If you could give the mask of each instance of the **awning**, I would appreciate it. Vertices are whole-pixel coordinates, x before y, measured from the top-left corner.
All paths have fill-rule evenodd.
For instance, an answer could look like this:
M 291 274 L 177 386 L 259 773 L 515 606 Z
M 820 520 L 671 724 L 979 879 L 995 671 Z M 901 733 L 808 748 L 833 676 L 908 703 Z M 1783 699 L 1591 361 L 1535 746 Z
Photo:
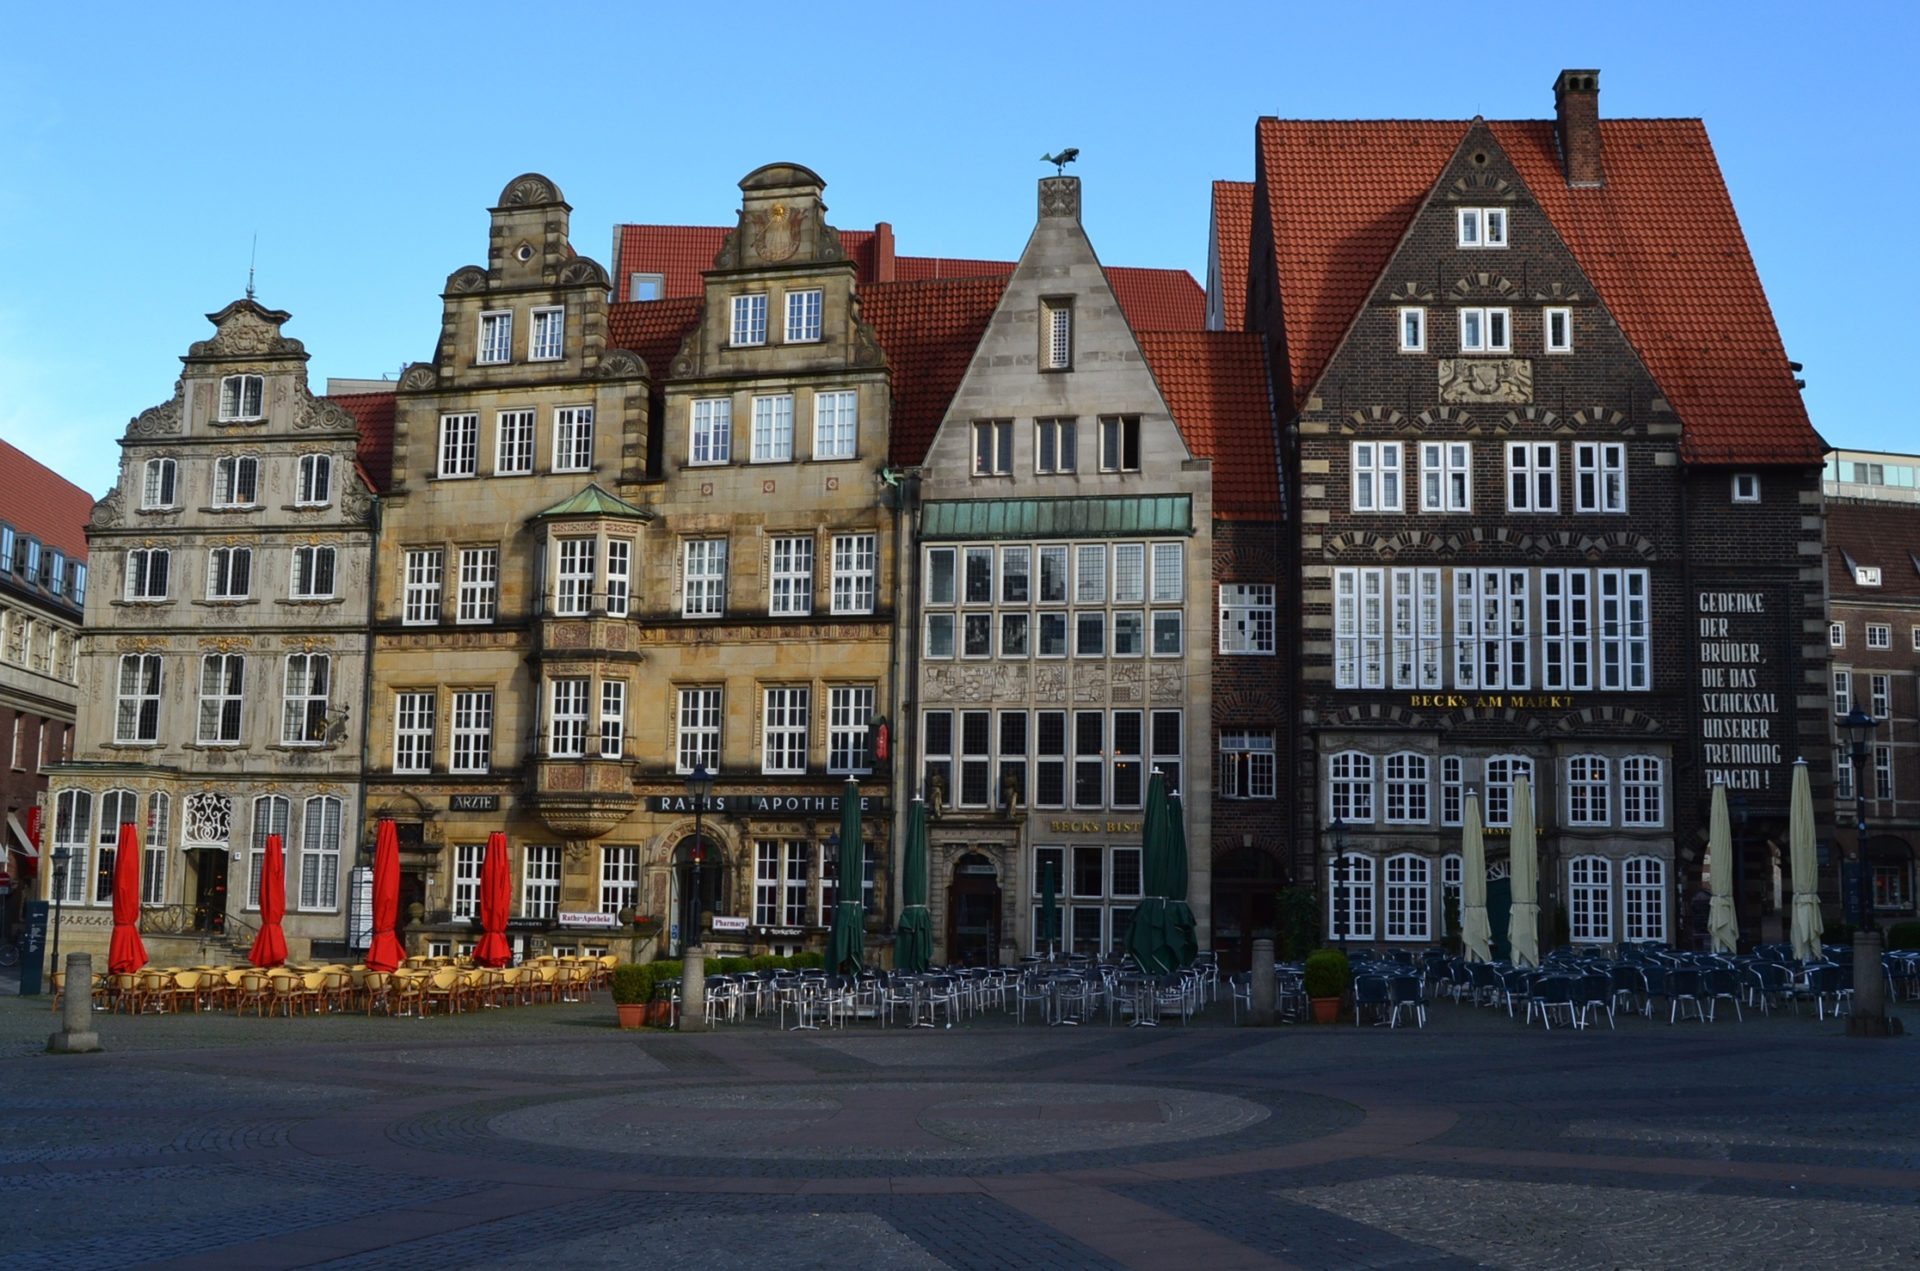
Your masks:
M 37 860 L 39 854 L 16 815 L 10 812 L 6 818 L 10 836 L 7 846 L 10 850 L 31 860 Z
M 929 540 L 1192 535 L 1193 531 L 1191 497 L 1186 495 L 1135 496 L 1046 499 L 977 499 L 927 502 L 923 508 L 922 537 Z

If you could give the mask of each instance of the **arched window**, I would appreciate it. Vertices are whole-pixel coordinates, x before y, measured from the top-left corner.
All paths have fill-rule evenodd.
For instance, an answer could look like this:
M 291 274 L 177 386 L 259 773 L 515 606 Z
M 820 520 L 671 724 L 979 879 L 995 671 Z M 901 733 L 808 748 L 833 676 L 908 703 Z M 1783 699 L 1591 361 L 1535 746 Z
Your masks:
M 171 820 L 171 800 L 165 792 L 154 792 L 148 796 L 142 902 L 153 906 L 166 903 L 167 868 Z
M 1385 864 L 1385 938 L 1390 941 L 1426 941 L 1431 939 L 1431 862 L 1426 858 L 1410 854 L 1400 854 L 1388 858 Z
M 1370 940 L 1374 938 L 1374 890 L 1375 864 L 1372 857 L 1349 852 L 1330 863 L 1327 884 L 1329 911 L 1328 937 L 1335 940 Z
M 1611 912 L 1611 865 L 1605 858 L 1594 856 L 1573 857 L 1568 863 L 1570 938 L 1577 943 L 1604 943 L 1613 940 Z
M 138 795 L 132 790 L 112 789 L 101 795 L 101 809 L 98 824 L 98 849 L 95 868 L 95 903 L 111 903 L 114 883 L 113 874 L 120 826 L 124 823 L 141 824 Z
M 1329 810 L 1333 818 L 1349 824 L 1371 824 L 1374 819 L 1374 761 L 1372 756 L 1356 751 L 1334 753 L 1329 759 Z
M 1385 757 L 1385 819 L 1388 823 L 1407 824 L 1424 824 L 1430 820 L 1430 763 L 1426 756 L 1411 752 L 1400 752 Z
M 1610 801 L 1609 762 L 1604 756 L 1590 755 L 1571 755 L 1566 761 L 1567 805 L 1567 824 L 1575 826 L 1602 826 L 1610 823 Z
M 60 899 L 69 904 L 81 902 L 85 895 L 93 810 L 93 794 L 84 790 L 66 790 L 57 795 L 53 842 L 55 854 L 65 849 L 68 854 L 64 888 L 60 891 Z
M 1620 765 L 1621 805 L 1621 823 L 1626 826 L 1657 827 L 1664 825 L 1664 765 L 1662 760 L 1652 755 L 1631 755 L 1622 759 Z
M 1624 924 L 1623 939 L 1627 941 L 1664 941 L 1667 937 L 1666 910 L 1667 883 L 1665 862 L 1656 856 L 1629 857 L 1623 864 L 1623 904 Z
M 1533 759 L 1515 755 L 1501 755 L 1489 758 L 1486 763 L 1485 825 L 1490 826 L 1510 826 L 1512 822 L 1512 791 L 1515 780 L 1522 776 L 1527 777 L 1532 785 L 1535 772 Z
M 260 889 L 267 838 L 271 835 L 280 835 L 283 855 L 286 849 L 291 804 L 289 798 L 267 794 L 253 800 L 247 895 L 247 909 L 258 909 L 260 902 Z
M 338 882 L 343 805 L 340 799 L 329 796 L 314 796 L 305 800 L 299 878 L 299 908 L 303 910 L 332 910 L 338 907 Z

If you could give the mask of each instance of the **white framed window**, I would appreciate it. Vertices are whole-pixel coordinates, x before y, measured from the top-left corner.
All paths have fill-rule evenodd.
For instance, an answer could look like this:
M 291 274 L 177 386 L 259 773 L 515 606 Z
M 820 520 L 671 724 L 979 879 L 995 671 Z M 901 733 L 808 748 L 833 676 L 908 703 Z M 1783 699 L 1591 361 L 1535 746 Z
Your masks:
M 1512 825 L 1512 796 L 1516 780 L 1523 776 L 1528 778 L 1530 787 L 1537 789 L 1537 783 L 1534 779 L 1534 764 L 1532 758 L 1512 755 L 1499 755 L 1486 760 L 1485 817 L 1484 825 L 1491 827 Z
M 877 535 L 869 533 L 834 536 L 832 543 L 831 609 L 834 614 L 869 614 L 874 611 L 876 600 L 876 577 Z
M 466 774 L 484 774 L 491 770 L 494 705 L 492 690 L 457 690 L 452 695 L 450 762 L 450 772 Z
M 829 727 L 827 772 L 835 774 L 856 774 L 871 772 L 869 753 L 869 727 L 874 715 L 875 689 L 871 686 L 835 686 L 829 688 Z
M 684 542 L 683 597 L 683 617 L 716 617 L 724 614 L 726 605 L 727 577 L 727 539 L 695 539 Z
M 1012 420 L 976 420 L 972 422 L 973 444 L 973 476 L 1008 475 L 1012 469 Z
M 167 867 L 170 844 L 170 796 L 162 792 L 154 792 L 149 796 L 142 881 L 142 904 L 161 905 L 167 903 Z
M 1505 248 L 1508 244 L 1506 208 L 1457 208 L 1457 246 L 1463 248 Z
M 1597 755 L 1573 755 L 1566 759 L 1567 807 L 1567 824 L 1574 826 L 1604 826 L 1611 822 L 1609 763 L 1605 757 Z
M 1588 571 L 1547 569 L 1540 573 L 1542 632 L 1541 646 L 1543 686 L 1552 690 L 1590 691 L 1593 687 L 1593 652 L 1594 648 L 1592 576 Z
M 1395 688 L 1437 688 L 1442 685 L 1442 604 L 1440 570 L 1432 568 L 1391 570 L 1391 681 Z
M 1761 483 L 1757 473 L 1735 473 L 1732 477 L 1732 501 L 1736 503 L 1759 503 L 1761 499 Z
M 511 311 L 482 312 L 479 319 L 479 340 L 476 358 L 478 364 L 502 364 L 511 361 L 513 315 Z
M 1892 758 L 1893 752 L 1891 746 L 1882 744 L 1874 746 L 1875 786 L 1874 799 L 1889 802 L 1894 796 L 1894 788 Z
M 394 773 L 426 773 L 430 770 L 434 746 L 433 738 L 436 708 L 435 694 L 431 691 L 403 691 L 395 694 L 394 756 L 393 769 Z
M 1543 310 L 1543 337 L 1544 351 L 1550 354 L 1571 353 L 1573 345 L 1571 323 L 1571 309 L 1566 307 L 1548 307 Z
M 1069 474 L 1077 471 L 1077 420 L 1071 417 L 1035 419 L 1035 473 L 1040 474 Z
M 718 770 L 720 756 L 722 715 L 722 690 L 717 687 L 682 687 L 677 692 L 676 771 L 689 774 L 697 767 L 705 767 L 710 773 Z
M 1829 645 L 1833 648 L 1845 648 L 1845 622 L 1829 622 Z
M 789 461 L 793 456 L 793 397 L 789 394 L 753 397 L 750 461 L 755 463 Z
M 807 764 L 810 688 L 803 686 L 784 686 L 765 688 L 762 741 L 763 773 L 805 773 Z
M 290 572 L 290 597 L 297 600 L 330 599 L 335 596 L 336 564 L 336 549 L 331 546 L 306 545 L 293 548 Z
M 1375 863 L 1374 858 L 1356 853 L 1350 853 L 1329 863 L 1328 890 L 1329 914 L 1328 935 L 1337 939 L 1372 940 L 1375 933 L 1374 901 Z
M 1403 508 L 1403 458 L 1401 442 L 1359 442 L 1351 443 L 1352 482 L 1351 503 L 1354 512 L 1400 512 Z
M 526 475 L 533 473 L 535 453 L 535 426 L 536 412 L 529 409 L 502 410 L 496 416 L 496 438 L 495 475 Z
M 1046 298 L 1041 301 L 1041 370 L 1071 370 L 1073 362 L 1073 306 L 1071 298 Z
M 142 509 L 151 510 L 176 507 L 177 477 L 177 462 L 171 458 L 148 459 L 144 466 L 141 505 Z
M 257 503 L 259 460 L 253 456 L 221 456 L 215 460 L 214 477 L 213 506 L 220 508 L 234 508 L 251 507 Z
M 1154 604 L 1179 603 L 1184 599 L 1184 555 L 1183 544 L 1176 542 L 1153 543 L 1151 557 L 1153 571 L 1150 598 Z
M 548 361 L 562 358 L 564 350 L 565 313 L 564 307 L 538 307 L 531 311 L 532 334 L 529 361 Z
M 338 908 L 338 882 L 344 805 L 341 799 L 331 796 L 313 796 L 305 800 L 300 851 L 298 908 L 304 911 L 326 911 Z
M 1835 668 L 1832 673 L 1833 713 L 1836 717 L 1842 717 L 1850 713 L 1852 700 L 1851 687 L 1851 675 L 1849 671 Z
M 1625 447 L 1623 443 L 1576 442 L 1574 446 L 1576 511 L 1584 513 L 1623 513 L 1627 512 Z
M 1464 307 L 1457 310 L 1459 349 L 1461 353 L 1502 353 L 1511 351 L 1511 311 L 1504 307 Z
M 1441 887 L 1443 899 L 1449 899 L 1458 904 L 1463 888 L 1464 862 L 1461 853 L 1447 853 L 1441 857 Z
M 585 756 L 588 718 L 588 680 L 583 677 L 562 677 L 551 680 L 549 690 L 549 725 L 548 756 L 552 758 L 581 758 Z
M 479 416 L 475 413 L 443 414 L 440 424 L 438 476 L 443 479 L 472 477 L 477 475 L 478 433 Z
M 499 549 L 490 547 L 461 549 L 458 556 L 459 568 L 456 620 L 463 624 L 493 623 L 496 614 L 499 561 Z
M 1380 568 L 1336 569 L 1334 580 L 1334 628 L 1335 686 L 1341 688 L 1379 688 L 1385 685 L 1386 650 L 1385 631 L 1386 609 L 1385 585 L 1388 572 Z
M 599 737 L 599 756 L 604 759 L 624 759 L 626 683 L 620 680 L 602 680 L 600 687 Z
M 1602 856 L 1579 856 L 1568 861 L 1569 935 L 1574 943 L 1605 943 L 1613 940 L 1611 873 L 1611 863 Z
M 1412 752 L 1398 752 L 1385 757 L 1385 821 L 1389 824 L 1427 824 L 1430 819 L 1430 765 L 1426 756 Z
M 331 683 L 331 656 L 326 654 L 309 653 L 287 655 L 284 672 L 281 742 L 287 745 L 318 745 L 326 740 L 327 720 Z
M 1441 824 L 1447 826 L 1459 826 L 1463 824 L 1464 794 L 1464 764 L 1460 756 L 1448 755 L 1440 758 L 1440 790 Z
M 83 903 L 85 897 L 92 836 L 93 796 L 91 792 L 80 790 L 65 790 L 56 795 L 53 843 L 55 850 L 66 849 L 70 855 L 64 891 L 55 891 L 49 885 L 49 894 L 69 904 Z
M 815 460 L 850 459 L 856 457 L 858 392 L 851 390 L 816 393 L 814 400 L 814 456 Z
M 1109 806 L 1123 808 L 1139 808 L 1143 803 L 1145 780 L 1143 757 L 1145 738 L 1143 712 L 1132 710 L 1117 710 L 1111 713 L 1110 730 Z
M 1891 678 L 1887 673 L 1869 673 L 1869 712 L 1878 720 L 1886 720 L 1890 714 L 1891 708 L 1890 692 Z
M 1356 751 L 1342 751 L 1330 755 L 1328 761 L 1328 806 L 1332 817 L 1346 824 L 1371 824 L 1374 820 L 1374 760 L 1372 756 Z
M 1420 446 L 1421 480 L 1421 511 L 1426 512 L 1470 512 L 1472 508 L 1471 485 L 1472 477 L 1471 442 L 1423 442 Z
M 554 611 L 558 616 L 584 616 L 590 612 L 596 568 L 596 540 L 590 537 L 556 539 L 556 557 Z
M 1595 571 L 1599 593 L 1599 622 L 1600 686 L 1602 690 L 1644 691 L 1650 688 L 1650 658 L 1649 575 L 1647 570 L 1608 570 Z
M 521 911 L 523 917 L 537 919 L 551 919 L 557 916 L 560 897 L 561 849 L 559 845 L 528 845 L 523 850 L 523 881 Z
M 1138 415 L 1102 416 L 1099 420 L 1100 451 L 1099 456 L 1100 470 L 1104 472 L 1138 472 L 1141 466 L 1140 447 L 1140 421 Z
M 554 412 L 554 445 L 553 472 L 589 472 L 593 466 L 594 439 L 593 435 L 594 411 L 591 406 L 557 407 Z
M 1075 635 L 1074 656 L 1096 658 L 1106 656 L 1106 628 L 1107 614 L 1102 611 L 1077 611 L 1074 615 Z
M 474 917 L 478 912 L 481 878 L 484 862 L 485 844 L 457 844 L 454 848 L 454 865 L 450 889 L 450 908 L 452 916 L 457 919 Z
M 1402 352 L 1424 352 L 1426 348 L 1426 311 L 1424 307 L 1407 306 L 1397 309 L 1398 348 Z
M 331 502 L 332 484 L 331 480 L 332 460 L 330 456 L 323 454 L 307 454 L 299 457 L 297 468 L 296 503 L 303 506 L 322 506 Z
M 1658 827 L 1664 824 L 1664 763 L 1660 758 L 1649 755 L 1629 755 L 1620 760 L 1621 825 L 1632 827 Z
M 441 618 L 442 551 L 435 549 L 414 549 L 405 552 L 403 564 L 403 625 L 436 624 Z
M 1866 623 L 1865 628 L 1865 645 L 1868 650 L 1885 650 L 1891 648 L 1891 625 L 1883 623 Z
M 1910 628 L 1910 640 L 1911 646 L 1914 651 L 1920 651 L 1920 625 L 1915 625 Z
M 1222 583 L 1219 588 L 1220 653 L 1272 655 L 1276 650 L 1275 586 L 1271 584 L 1244 584 Z
M 773 615 L 802 616 L 812 613 L 815 542 L 810 536 L 792 536 L 771 538 L 769 548 L 769 613 Z
M 1106 566 L 1107 562 L 1107 547 L 1103 544 L 1081 544 L 1075 550 L 1075 602 L 1083 604 L 1104 604 L 1108 598 Z
M 221 422 L 258 420 L 263 417 L 264 377 L 255 373 L 224 376 L 220 382 L 220 398 L 218 418 Z
M 164 600 L 168 597 L 170 557 L 170 550 L 162 548 L 136 548 L 128 551 L 126 557 L 125 599 L 131 601 L 143 600 L 147 601 Z
M 691 407 L 690 463 L 694 465 L 724 464 L 731 461 L 731 398 L 696 398 Z
M 210 549 L 208 556 L 207 587 L 206 598 L 210 600 L 241 600 L 250 597 L 250 584 L 252 549 L 243 547 L 222 547 Z
M 790 343 L 807 343 L 820 341 L 822 337 L 823 292 L 820 288 L 786 292 L 786 325 L 785 342 Z
M 980 808 L 992 806 L 998 801 L 992 778 L 992 717 L 990 711 L 980 710 L 959 712 L 960 755 L 958 780 L 955 789 L 955 802 L 957 806 Z
M 1216 788 L 1220 797 L 1228 799 L 1272 799 L 1277 797 L 1277 770 L 1274 734 L 1272 730 L 1222 729 L 1219 735 L 1218 761 L 1216 771 Z
M 245 681 L 245 657 L 238 654 L 210 654 L 203 657 L 199 701 L 197 739 L 200 743 L 221 745 L 239 743 L 242 735 Z
M 280 835 L 284 854 L 290 845 L 289 833 L 291 802 L 288 798 L 268 795 L 255 798 L 252 802 L 252 815 L 248 872 L 245 907 L 251 911 L 259 908 L 265 849 L 269 836 Z
M 1864 587 L 1880 587 L 1882 583 L 1882 572 L 1880 566 L 1857 565 L 1854 569 L 1854 581 L 1856 585 Z
M 814 846 L 803 840 L 755 840 L 754 920 L 764 925 L 798 926 L 808 922 L 807 898 L 810 885 L 811 859 L 815 852 Z
M 609 617 L 624 617 L 629 614 L 631 605 L 631 584 L 633 541 L 625 538 L 611 538 L 606 543 L 605 611 Z
M 1623 939 L 1630 942 L 1666 940 L 1666 869 L 1663 861 L 1655 857 L 1629 857 L 1622 865 Z
M 158 721 L 163 679 L 163 660 L 159 654 L 125 654 L 120 657 L 115 718 L 115 742 L 126 744 L 158 742 Z M 22 768 L 19 740 L 21 716 L 15 715 L 15 768 Z
M 765 345 L 767 338 L 768 296 L 762 293 L 733 296 L 731 302 L 731 344 L 736 347 Z
M 1428 941 L 1431 937 L 1431 862 L 1426 858 L 1410 854 L 1397 854 L 1385 860 L 1385 939 L 1389 941 Z
M 1557 511 L 1557 463 L 1558 449 L 1556 443 L 1508 442 L 1507 450 L 1508 511 L 1547 513 Z

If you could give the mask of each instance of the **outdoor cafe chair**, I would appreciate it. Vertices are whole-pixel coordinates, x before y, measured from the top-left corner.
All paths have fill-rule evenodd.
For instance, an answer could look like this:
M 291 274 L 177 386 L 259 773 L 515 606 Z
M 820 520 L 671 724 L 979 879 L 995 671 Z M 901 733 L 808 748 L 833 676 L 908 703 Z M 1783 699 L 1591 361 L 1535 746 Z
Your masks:
M 1029 972 L 1022 975 L 1016 991 L 1016 1023 L 1023 1024 L 1028 1007 L 1032 1006 L 1043 1022 L 1047 1020 L 1047 1007 L 1049 999 L 1049 991 L 1045 982 L 1036 974 Z
M 1607 970 L 1612 1004 L 1611 1009 L 1623 1008 L 1635 1012 L 1643 1010 L 1648 997 L 1648 985 L 1644 968 L 1629 964 L 1618 964 Z
M 424 988 L 426 977 L 419 971 L 402 968 L 396 970 L 389 976 L 384 1000 L 387 1013 L 391 1016 L 408 1016 L 417 1017 L 424 1013 Z
M 1702 995 L 1706 992 L 1701 971 L 1690 967 L 1677 967 L 1668 971 L 1666 977 L 1667 995 L 1670 1007 L 1670 1024 L 1684 1017 L 1686 1005 L 1691 1004 L 1696 1018 L 1703 1022 L 1708 1021 L 1703 1006 Z
M 1842 968 L 1838 965 L 1827 963 L 1810 967 L 1807 974 L 1808 992 L 1815 1002 L 1817 1018 L 1824 1019 L 1828 1011 L 1837 1017 L 1840 1013 L 1843 1000 L 1850 1004 L 1852 995 L 1852 989 L 1846 982 Z
M 1581 1026 L 1579 1013 L 1574 998 L 1574 983 L 1571 977 L 1558 974 L 1543 974 L 1533 980 L 1526 1002 L 1526 1022 L 1530 1024 L 1537 1013 L 1548 1032 L 1552 1028 L 1554 1015 L 1559 1012 L 1564 1015 L 1569 1026 L 1577 1029 Z
M 269 995 L 267 1003 L 268 1013 L 282 1014 L 290 1018 L 295 1010 L 301 984 L 301 977 L 284 966 L 268 971 Z
M 462 971 L 450 966 L 442 966 L 433 970 L 422 984 L 422 1015 L 431 1013 L 436 1002 L 442 1004 L 448 1014 L 457 1013 L 460 1004 Z
M 271 998 L 269 977 L 265 972 L 257 969 L 249 969 L 242 972 L 238 993 L 235 999 L 235 1011 L 242 1014 L 250 1005 L 254 1008 L 257 1016 L 265 1016 Z
M 1251 994 L 1252 972 L 1243 972 L 1230 975 L 1227 982 L 1227 989 L 1232 1020 L 1237 1023 L 1239 1012 L 1243 1005 L 1251 1013 Z
M 1596 1013 L 1604 1013 L 1612 1030 L 1615 1026 L 1615 995 L 1610 975 L 1604 971 L 1588 970 L 1574 981 L 1575 1003 L 1578 1014 L 1577 1022 L 1582 1028 L 1590 1025 Z
M 1389 1023 L 1391 1014 L 1391 998 L 1387 976 L 1373 973 L 1356 976 L 1353 980 L 1354 1022 L 1356 1027 L 1360 1026 L 1369 1010 L 1374 1013 L 1374 1023 Z
M 1727 1001 L 1734 1007 L 1737 1021 L 1743 1021 L 1744 1017 L 1740 1006 L 1740 985 L 1735 970 L 1729 966 L 1715 966 L 1702 971 L 1702 988 L 1705 995 L 1708 1022 L 1712 1022 L 1717 1017 L 1717 1002 Z
M 1499 996 L 1497 1001 L 1505 1006 L 1510 1018 L 1514 1015 L 1514 1002 L 1527 1003 L 1533 995 L 1534 981 L 1540 973 L 1519 968 L 1495 972 L 1499 985 Z
M 1403 1011 L 1410 1013 L 1418 1027 L 1424 1028 L 1426 1022 L 1425 991 L 1420 977 L 1413 974 L 1400 974 L 1389 978 L 1390 1028 L 1397 1026 Z

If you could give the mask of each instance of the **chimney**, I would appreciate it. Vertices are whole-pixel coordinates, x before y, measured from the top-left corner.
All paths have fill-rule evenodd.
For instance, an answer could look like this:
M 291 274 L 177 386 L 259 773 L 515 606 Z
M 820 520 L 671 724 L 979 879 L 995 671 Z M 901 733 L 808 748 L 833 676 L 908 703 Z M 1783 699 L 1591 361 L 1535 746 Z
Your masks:
M 1598 111 L 1599 71 L 1595 69 L 1565 69 L 1559 75 L 1554 86 L 1556 105 L 1556 132 L 1567 182 L 1572 187 L 1594 187 L 1604 184 Z
M 874 236 L 873 281 L 882 283 L 895 281 L 896 275 L 894 235 L 890 223 L 882 221 L 875 224 Z

